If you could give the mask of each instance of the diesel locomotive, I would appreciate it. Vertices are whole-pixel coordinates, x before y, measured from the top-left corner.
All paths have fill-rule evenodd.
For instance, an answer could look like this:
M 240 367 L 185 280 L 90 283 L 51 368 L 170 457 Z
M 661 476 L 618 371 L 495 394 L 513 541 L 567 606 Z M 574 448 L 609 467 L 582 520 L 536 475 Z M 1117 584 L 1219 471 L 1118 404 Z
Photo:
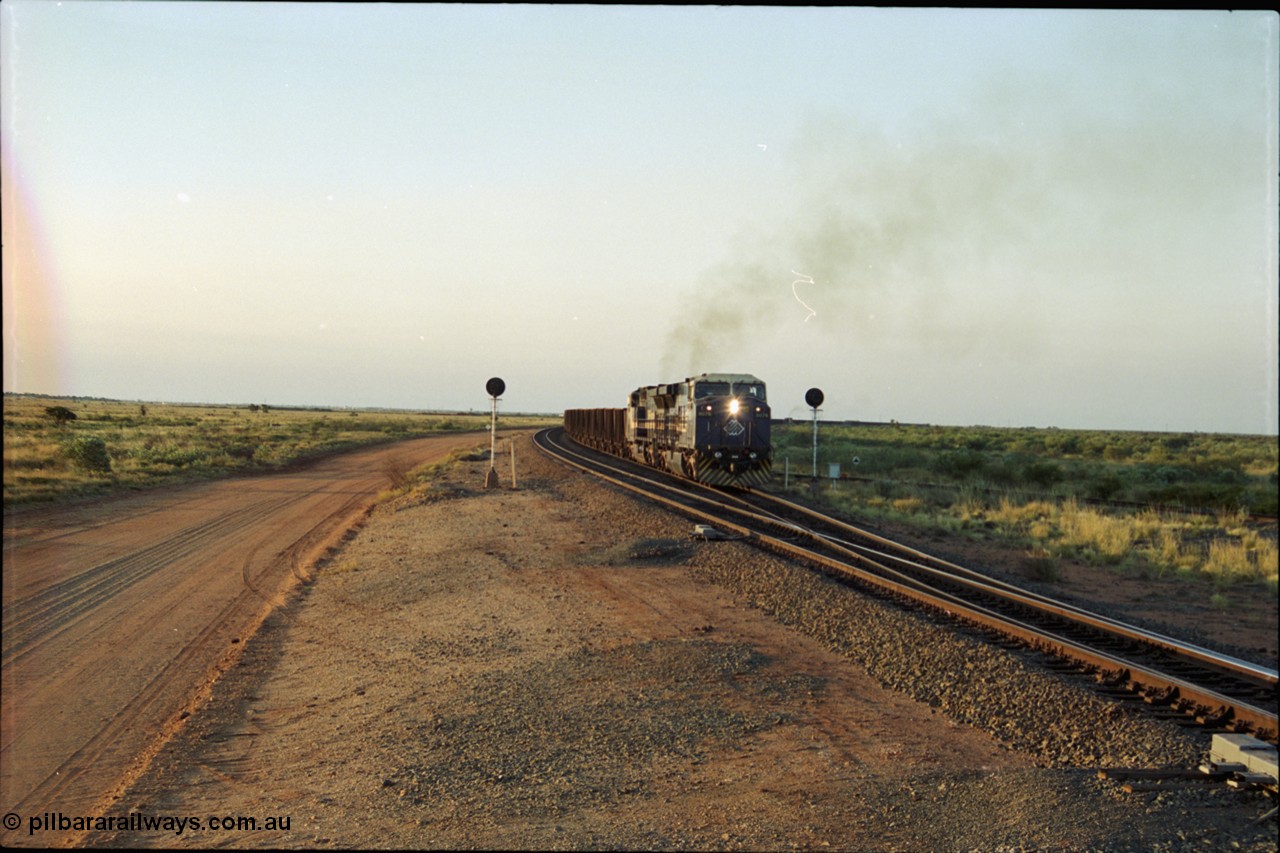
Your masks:
M 712 485 L 748 488 L 763 484 L 770 478 L 772 462 L 769 409 L 764 382 L 749 374 L 705 373 L 676 383 L 641 387 L 630 394 L 626 409 L 577 409 L 565 411 L 564 420 L 567 435 L 584 445 Z

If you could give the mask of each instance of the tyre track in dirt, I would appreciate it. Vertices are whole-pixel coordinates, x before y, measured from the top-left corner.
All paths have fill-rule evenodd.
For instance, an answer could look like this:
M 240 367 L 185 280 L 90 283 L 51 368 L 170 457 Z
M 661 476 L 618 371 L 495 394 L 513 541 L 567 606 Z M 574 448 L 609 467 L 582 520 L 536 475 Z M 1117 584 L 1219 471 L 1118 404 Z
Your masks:
M 168 538 L 132 554 L 110 560 L 57 583 L 20 602 L 5 606 L 3 617 L 4 631 L 2 660 L 4 665 L 14 664 L 25 655 L 52 640 L 104 602 L 176 560 L 187 556 L 241 527 L 247 519 L 267 511 L 266 500 L 216 519 L 185 528 Z
M 393 458 L 411 466 L 444 458 L 453 450 L 478 446 L 482 437 L 452 434 L 333 456 L 299 471 L 206 483 L 62 509 L 5 513 L 3 711 L 0 721 L 0 806 L 23 817 L 49 812 L 84 815 L 100 814 L 194 709 L 207 700 L 219 675 L 236 662 L 245 640 L 298 583 L 310 580 L 310 567 L 364 520 L 377 492 L 387 486 L 386 462 Z M 29 837 L 21 830 L 0 836 L 3 845 L 69 843 L 73 838 Z

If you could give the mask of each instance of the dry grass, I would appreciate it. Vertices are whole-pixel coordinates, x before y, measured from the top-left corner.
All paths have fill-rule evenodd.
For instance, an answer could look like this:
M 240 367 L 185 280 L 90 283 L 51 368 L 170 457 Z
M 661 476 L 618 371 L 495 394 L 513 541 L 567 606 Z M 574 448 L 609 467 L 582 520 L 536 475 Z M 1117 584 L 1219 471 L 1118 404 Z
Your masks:
M 410 475 L 411 463 L 404 457 L 396 455 L 388 458 L 383 462 L 382 471 L 386 476 L 393 490 L 406 489 L 412 482 Z
M 891 504 L 894 510 L 905 515 L 912 515 L 921 511 L 925 505 L 922 499 L 914 497 L 894 499 Z
M 1050 562 L 1063 557 L 1079 558 L 1095 564 L 1134 569 L 1166 577 L 1191 576 L 1206 577 L 1218 584 L 1261 582 L 1275 588 L 1280 570 L 1275 533 L 1265 534 L 1249 523 L 1246 515 L 1237 512 L 1196 516 L 1148 511 L 1137 512 L 1101 509 L 1070 499 L 1059 502 L 1040 499 L 1020 500 L 1006 495 L 990 503 L 973 491 L 964 492 L 952 505 L 930 508 L 927 501 L 909 494 L 889 497 L 847 489 L 827 495 L 829 500 L 850 514 L 904 520 L 961 535 L 985 538 L 993 536 L 1028 550 L 1027 571 L 1043 580 L 1054 576 Z
M 1056 543 L 1062 547 L 1092 551 L 1104 561 L 1110 563 L 1119 563 L 1129 554 L 1134 545 L 1136 537 L 1135 526 L 1126 517 L 1109 515 L 1090 509 L 1082 509 L 1073 501 L 1067 501 L 1058 516 L 1059 533 Z
M 1225 526 L 1210 518 L 1190 519 L 1175 515 L 1163 515 L 1149 511 L 1135 514 L 1109 513 L 1067 501 L 1045 514 L 1042 506 L 1035 512 L 1035 520 L 1023 528 L 1008 524 L 1011 514 L 1008 509 L 991 514 L 1006 524 L 1006 530 L 1015 535 L 1021 532 L 1052 554 L 1080 556 L 1095 563 L 1118 565 L 1139 562 L 1162 574 L 1196 573 L 1224 583 L 1260 581 L 1276 585 L 1278 572 L 1276 540 L 1253 529 L 1237 525 Z
M 1247 538 L 1235 541 L 1217 541 L 1210 543 L 1202 570 L 1216 578 L 1232 580 L 1239 579 L 1268 581 L 1274 585 L 1277 579 L 1277 549 L 1274 541 L 1258 537 L 1249 542 Z
M 489 419 L 488 413 L 461 414 L 372 410 L 339 410 L 221 406 L 49 398 L 8 394 L 4 395 L 4 500 L 6 506 L 102 494 L 225 475 L 234 472 L 269 470 L 341 450 L 445 432 L 486 430 Z M 100 438 L 109 458 L 109 471 L 77 468 L 69 451 L 74 442 Z M 403 462 L 384 470 L 393 489 L 411 486 L 411 473 Z M 503 426 L 549 425 L 557 421 L 552 417 L 508 416 L 499 418 Z M 63 425 L 56 424 L 45 410 L 59 405 L 74 411 L 75 419 Z

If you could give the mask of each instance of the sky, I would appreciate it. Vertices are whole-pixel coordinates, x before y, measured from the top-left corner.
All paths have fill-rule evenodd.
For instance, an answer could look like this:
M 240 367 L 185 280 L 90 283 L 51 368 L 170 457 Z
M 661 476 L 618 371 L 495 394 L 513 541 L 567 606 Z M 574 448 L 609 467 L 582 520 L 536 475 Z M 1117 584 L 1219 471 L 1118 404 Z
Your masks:
M 1274 12 L 666 6 L 226 3 L 0 0 L 4 390 L 146 401 L 488 410 L 487 379 L 505 379 L 500 412 L 623 406 L 630 390 L 706 372 L 750 372 L 767 382 L 774 417 L 810 418 L 805 390 L 823 390 L 822 418 L 964 425 L 1277 434 L 1278 17 Z

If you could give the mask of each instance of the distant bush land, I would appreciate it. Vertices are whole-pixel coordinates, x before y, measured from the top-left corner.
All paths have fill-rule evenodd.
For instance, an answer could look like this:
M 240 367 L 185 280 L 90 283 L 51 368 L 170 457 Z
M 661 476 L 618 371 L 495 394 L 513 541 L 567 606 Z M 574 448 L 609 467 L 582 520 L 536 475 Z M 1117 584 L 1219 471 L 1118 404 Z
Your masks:
M 1253 524 L 1252 517 L 1276 517 L 1278 444 L 1276 436 L 873 424 L 818 424 L 818 475 L 827 477 L 830 463 L 840 463 L 840 479 L 824 483 L 823 499 L 858 515 L 889 517 L 981 537 L 993 535 L 1027 547 L 1045 574 L 1052 573 L 1045 560 L 1065 556 L 1158 572 L 1211 572 L 1224 579 L 1264 579 L 1274 587 L 1277 573 L 1275 525 Z M 812 476 L 812 425 L 799 422 L 774 424 L 775 486 L 781 486 L 787 469 L 798 486 Z
M 210 478 L 238 472 L 264 471 L 355 447 L 453 431 L 488 431 L 489 412 L 448 413 L 383 410 L 310 409 L 255 403 L 242 406 L 127 402 L 94 398 L 65 398 L 5 393 L 4 398 L 4 502 L 6 507 L 137 489 L 159 484 Z M 556 418 L 499 414 L 499 428 L 556 423 Z
M 1277 510 L 1277 437 L 1192 433 L 1160 433 L 892 425 L 819 425 L 819 475 L 826 475 L 828 462 L 838 462 L 845 477 L 886 478 L 896 482 L 929 483 L 948 488 L 991 488 L 1049 495 L 1057 499 L 1110 500 L 1210 511 L 1244 511 L 1251 514 L 1274 515 Z M 790 457 L 792 470 L 807 475 L 812 464 L 812 426 L 798 423 L 774 425 L 775 458 Z

